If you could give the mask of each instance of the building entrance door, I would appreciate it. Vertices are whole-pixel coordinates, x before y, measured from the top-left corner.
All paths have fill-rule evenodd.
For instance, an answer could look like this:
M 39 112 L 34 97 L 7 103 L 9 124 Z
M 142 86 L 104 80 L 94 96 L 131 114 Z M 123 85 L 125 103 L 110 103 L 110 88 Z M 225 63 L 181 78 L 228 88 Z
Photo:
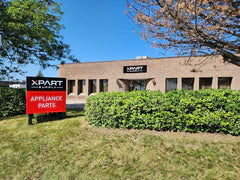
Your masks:
M 140 90 L 146 90 L 146 83 L 147 85 L 146 80 L 130 80 L 129 87 L 129 91 Z

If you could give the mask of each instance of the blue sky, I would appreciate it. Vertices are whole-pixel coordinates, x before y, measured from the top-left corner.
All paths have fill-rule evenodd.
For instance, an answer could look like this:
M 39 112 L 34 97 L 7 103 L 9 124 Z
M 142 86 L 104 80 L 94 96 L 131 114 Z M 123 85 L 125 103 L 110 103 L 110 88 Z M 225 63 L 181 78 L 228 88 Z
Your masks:
M 110 60 L 133 59 L 137 56 L 164 57 L 159 52 L 159 50 L 151 48 L 151 45 L 147 43 L 138 35 L 133 31 L 135 26 L 125 13 L 125 0 L 90 0 L 92 1 L 84 0 L 56 0 L 62 4 L 62 9 L 64 13 L 62 20 L 62 24 L 66 27 L 60 32 L 64 37 L 64 43 L 69 44 L 73 55 L 78 58 L 81 62 L 102 61 Z M 41 67 L 29 65 L 25 70 L 28 71 L 27 76 L 35 76 Z M 57 69 L 49 68 L 43 71 L 44 76 L 57 77 Z M 18 76 L 19 79 L 26 79 L 22 76 Z M 165 55 L 170 57 L 170 54 Z

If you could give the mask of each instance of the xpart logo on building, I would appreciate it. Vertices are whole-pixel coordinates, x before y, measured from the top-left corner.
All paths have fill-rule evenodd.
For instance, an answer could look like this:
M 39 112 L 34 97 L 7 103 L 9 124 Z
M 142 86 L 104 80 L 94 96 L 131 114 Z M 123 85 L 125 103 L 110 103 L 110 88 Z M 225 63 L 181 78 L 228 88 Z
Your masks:
M 140 65 L 136 66 L 124 66 L 123 71 L 125 73 L 146 73 L 147 71 L 147 66 L 145 65 Z

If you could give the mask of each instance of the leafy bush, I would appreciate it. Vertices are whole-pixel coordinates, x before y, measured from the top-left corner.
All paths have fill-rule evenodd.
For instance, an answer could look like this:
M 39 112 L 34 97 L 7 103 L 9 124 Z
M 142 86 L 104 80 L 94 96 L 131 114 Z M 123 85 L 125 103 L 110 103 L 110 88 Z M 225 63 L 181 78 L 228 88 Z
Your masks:
M 0 117 L 14 116 L 15 115 L 24 114 L 25 112 L 25 90 L 23 89 L 14 89 L 6 87 L 0 87 Z
M 100 93 L 88 98 L 85 107 L 87 121 L 96 126 L 101 126 L 119 128 L 150 129 L 165 131 L 167 130 L 174 131 L 197 132 L 215 132 L 228 133 L 234 135 L 240 135 L 240 91 L 224 90 L 204 90 L 196 91 L 176 90 L 163 94 L 159 91 L 137 91 L 125 93 L 119 92 Z

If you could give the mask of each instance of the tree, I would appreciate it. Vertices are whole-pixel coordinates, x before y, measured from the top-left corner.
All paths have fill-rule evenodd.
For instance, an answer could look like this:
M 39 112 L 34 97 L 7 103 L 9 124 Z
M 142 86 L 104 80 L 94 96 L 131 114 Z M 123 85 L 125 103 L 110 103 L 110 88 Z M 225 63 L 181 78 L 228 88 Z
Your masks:
M 52 62 L 62 61 L 69 59 L 74 61 L 78 61 L 70 54 L 69 46 L 63 42 L 63 38 L 60 34 L 60 30 L 64 27 L 59 23 L 63 14 L 61 10 L 61 6 L 53 0 L 0 0 L 0 30 L 2 42 L 0 48 L 0 79 L 11 78 L 14 73 L 24 74 L 20 67 L 26 66 L 28 64 L 39 64 L 43 68 L 55 66 Z
M 41 70 L 39 70 L 36 76 L 37 77 L 44 77 L 43 72 L 42 74 Z
M 144 39 L 151 43 L 153 47 L 160 48 L 164 50 L 168 50 L 172 49 L 176 50 L 178 55 L 188 55 L 192 56 L 199 55 L 208 55 L 217 54 L 222 55 L 224 60 L 239 66 L 240 64 L 240 56 L 236 55 L 240 52 L 240 0 L 127 0 L 127 12 L 130 18 L 140 27 L 138 31 L 142 37 Z

